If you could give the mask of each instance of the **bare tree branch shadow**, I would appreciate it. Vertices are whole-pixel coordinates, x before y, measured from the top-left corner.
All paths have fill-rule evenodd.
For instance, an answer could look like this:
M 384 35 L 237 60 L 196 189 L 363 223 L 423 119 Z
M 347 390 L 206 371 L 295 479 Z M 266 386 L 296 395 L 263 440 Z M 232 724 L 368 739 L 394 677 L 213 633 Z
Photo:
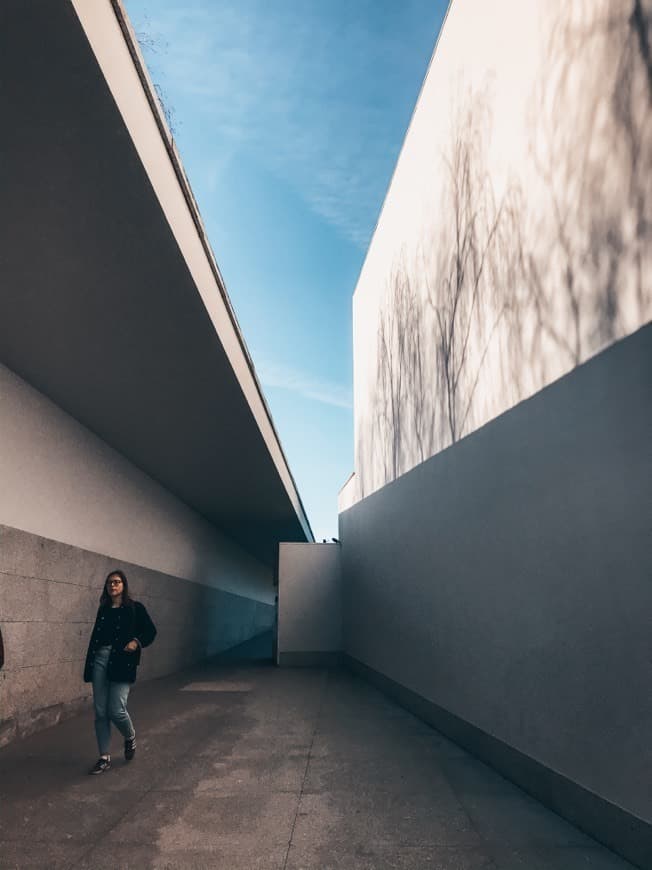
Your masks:
M 652 68 L 650 64 L 651 13 L 642 0 L 612 0 L 604 5 L 582 0 L 569 5 L 555 25 L 548 44 L 545 68 L 533 105 L 531 154 L 547 193 L 549 207 L 532 230 L 533 237 L 550 239 L 546 248 L 525 252 L 524 263 L 538 325 L 538 338 L 545 336 L 573 367 L 599 348 L 625 334 L 629 323 L 644 321 L 650 312 L 650 288 L 644 277 L 652 223 Z M 543 353 L 540 340 L 533 347 L 534 356 Z
M 518 166 L 498 197 L 487 159 L 493 124 L 490 87 L 460 94 L 452 112 L 450 143 L 432 164 L 443 180 L 438 201 L 432 203 L 433 218 L 416 253 L 409 259 L 404 247 L 391 269 L 379 314 L 376 371 L 368 430 L 358 427 L 358 469 L 360 492 L 370 492 L 467 434 L 493 414 L 499 413 L 646 321 L 652 309 L 652 113 L 652 0 L 578 0 L 563 7 L 551 30 L 540 75 L 531 99 L 530 152 L 535 174 L 525 177 Z
M 389 278 L 385 301 L 380 313 L 377 341 L 378 345 L 377 380 L 375 395 L 377 399 L 373 415 L 374 445 L 382 461 L 384 481 L 394 479 L 414 464 L 414 456 L 419 462 L 431 455 L 435 445 L 432 399 L 428 386 L 429 380 L 424 357 L 424 348 L 427 338 L 418 295 L 413 284 L 412 271 L 401 257 Z
M 498 201 L 487 167 L 486 152 L 492 122 L 487 91 L 467 95 L 453 120 L 449 153 L 442 156 L 447 178 L 438 212 L 446 218 L 441 221 L 437 235 L 430 240 L 430 250 L 436 252 L 434 260 L 424 257 L 427 302 L 433 313 L 433 344 L 436 349 L 436 384 L 440 416 L 446 423 L 445 443 L 455 443 L 467 430 L 483 365 L 495 334 L 514 306 L 513 281 L 513 241 L 519 216 L 520 199 L 517 187 L 510 185 Z

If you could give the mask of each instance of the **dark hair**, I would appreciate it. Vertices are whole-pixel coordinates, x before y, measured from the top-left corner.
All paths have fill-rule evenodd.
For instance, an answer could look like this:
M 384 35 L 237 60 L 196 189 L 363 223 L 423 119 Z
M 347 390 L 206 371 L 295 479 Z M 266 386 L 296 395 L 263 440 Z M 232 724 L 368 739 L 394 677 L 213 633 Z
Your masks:
M 124 572 L 120 570 L 111 570 L 108 574 L 104 582 L 102 593 L 100 599 L 100 605 L 105 606 L 110 605 L 112 600 L 107 591 L 107 584 L 109 579 L 114 576 L 118 577 L 123 581 L 122 604 L 125 605 L 130 605 L 134 603 L 129 593 L 128 581 Z

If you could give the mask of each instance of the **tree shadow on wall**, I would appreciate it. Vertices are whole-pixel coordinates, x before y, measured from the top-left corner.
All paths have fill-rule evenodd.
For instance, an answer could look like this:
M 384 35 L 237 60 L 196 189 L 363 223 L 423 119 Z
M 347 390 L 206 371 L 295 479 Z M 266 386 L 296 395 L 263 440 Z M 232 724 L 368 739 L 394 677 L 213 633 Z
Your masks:
M 373 435 L 376 457 L 381 462 L 384 481 L 394 479 L 416 461 L 421 462 L 433 452 L 435 441 L 435 415 L 424 353 L 427 337 L 419 300 L 411 271 L 401 259 L 391 274 L 388 284 L 386 303 L 381 310 L 377 336 L 378 358 L 373 421 Z
M 441 218 L 436 236 L 432 238 L 423 256 L 428 305 L 433 313 L 432 343 L 434 347 L 435 383 L 440 420 L 445 422 L 445 431 L 440 431 L 440 444 L 454 443 L 466 432 L 483 365 L 498 328 L 509 328 L 518 312 L 516 287 L 519 228 L 522 206 L 520 190 L 516 184 L 510 182 L 501 196 L 497 197 L 487 167 L 486 155 L 492 122 L 487 92 L 468 95 L 454 121 L 449 152 L 443 158 L 446 179 L 439 210 Z
M 490 90 L 464 93 L 452 115 L 450 144 L 436 166 L 444 179 L 433 220 L 418 253 L 410 260 L 403 249 L 389 276 L 379 317 L 371 447 L 359 427 L 357 459 L 361 495 L 392 479 L 462 437 L 486 419 L 488 391 L 499 413 L 647 320 L 652 306 L 649 276 L 652 265 L 652 61 L 651 40 L 652 0 L 581 0 L 564 8 L 551 33 L 539 81 L 532 95 L 529 123 L 535 190 L 526 187 L 522 176 L 512 175 L 498 197 L 488 167 L 487 153 L 492 131 Z M 491 378 L 485 367 L 491 353 Z
M 568 4 L 554 28 L 547 49 L 545 72 L 533 98 L 531 153 L 547 197 L 547 209 L 531 222 L 527 242 L 522 249 L 522 264 L 537 325 L 528 362 L 545 363 L 542 345 L 546 339 L 572 368 L 594 353 L 649 317 L 651 298 L 649 280 L 644 279 L 652 264 L 649 253 L 652 216 L 652 67 L 650 48 L 652 4 L 643 0 L 614 0 L 601 4 L 589 0 Z M 539 377 L 546 383 L 545 367 Z M 534 240 L 545 240 L 545 244 L 534 245 Z
M 387 285 L 379 315 L 373 434 L 374 459 L 381 462 L 383 483 L 392 479 L 460 438 L 467 426 L 485 358 L 498 327 L 506 323 L 509 329 L 518 323 L 515 284 L 520 260 L 513 240 L 518 234 L 521 206 L 520 192 L 514 184 L 497 200 L 486 166 L 486 150 L 492 124 L 486 92 L 467 97 L 453 119 L 450 146 L 441 158 L 445 180 L 437 213 L 440 219 L 433 234 L 422 245 L 415 261 L 410 263 L 403 254 L 394 266 Z

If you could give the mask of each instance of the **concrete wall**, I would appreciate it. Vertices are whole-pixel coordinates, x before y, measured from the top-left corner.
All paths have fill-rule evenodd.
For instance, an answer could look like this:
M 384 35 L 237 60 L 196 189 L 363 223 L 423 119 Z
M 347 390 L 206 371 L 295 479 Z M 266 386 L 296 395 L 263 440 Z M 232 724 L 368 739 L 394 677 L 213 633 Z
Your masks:
M 647 0 L 452 0 L 359 278 L 353 301 L 355 469 L 340 494 L 345 650 L 355 667 L 589 831 L 647 868 L 652 850 L 652 777 L 650 667 L 649 499 L 651 410 L 652 218 L 652 88 L 649 49 L 652 39 L 652 4 Z
M 79 423 L 5 367 L 0 364 L 0 523 L 142 566 L 272 604 L 273 600 L 272 572 Z
M 168 673 L 241 642 L 271 627 L 274 621 L 273 573 L 41 394 L 0 365 L 0 630 L 4 639 L 5 665 L 0 674 L 0 742 L 58 720 L 59 716 L 83 703 L 89 692 L 80 680 L 84 653 L 105 575 L 112 568 L 124 568 L 136 594 L 150 608 L 161 633 L 152 652 L 145 655 L 142 678 Z
M 340 516 L 346 653 L 416 704 L 419 711 L 605 843 L 644 865 L 652 852 L 652 695 L 649 690 L 652 656 L 650 558 L 650 481 L 652 477 L 652 326 L 646 326 L 466 438 L 355 505 Z
M 652 39 L 652 9 L 649 0 L 452 0 L 356 289 L 353 306 L 355 437 L 355 478 L 341 498 L 343 509 L 476 429 L 648 321 L 652 312 L 652 126 L 652 81 L 648 48 Z
M 282 665 L 302 665 L 325 664 L 339 661 L 342 645 L 342 626 L 340 548 L 337 544 L 297 543 L 282 543 L 279 548 L 278 663 Z
M 86 651 L 106 573 L 117 566 L 126 571 L 133 597 L 145 603 L 159 633 L 153 645 L 144 651 L 138 680 L 151 678 L 177 671 L 272 627 L 274 616 L 274 606 L 258 601 L 11 528 L 0 525 L 0 627 L 4 639 L 5 664 L 0 673 L 0 744 L 50 725 L 89 702 L 90 688 L 82 679 Z

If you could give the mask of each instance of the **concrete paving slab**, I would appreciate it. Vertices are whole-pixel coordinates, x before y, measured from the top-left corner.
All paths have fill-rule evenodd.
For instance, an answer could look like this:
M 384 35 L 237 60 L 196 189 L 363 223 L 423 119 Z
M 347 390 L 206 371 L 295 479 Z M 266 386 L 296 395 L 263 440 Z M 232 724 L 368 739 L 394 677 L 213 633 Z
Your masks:
M 441 768 L 456 793 L 469 795 L 478 794 L 502 795 L 506 797 L 516 797 L 523 796 L 524 792 L 515 785 L 501 776 L 490 767 L 470 755 L 446 757 L 440 760 Z
M 527 848 L 516 850 L 490 849 L 498 870 L 631 870 L 632 865 L 606 849 L 597 845 L 593 847 L 583 847 L 579 846 Z
M 460 801 L 477 829 L 488 841 L 517 846 L 581 846 L 590 848 L 595 844 L 594 840 L 532 798 L 523 793 L 516 796 L 489 794 L 458 795 Z
M 378 693 L 377 689 L 370 684 L 359 691 L 347 684 L 345 680 L 329 680 L 324 692 L 323 716 L 328 717 L 331 713 L 345 716 L 373 715 L 382 718 L 398 718 L 420 722 L 416 716 L 389 697 Z
M 328 715 L 321 715 L 319 722 L 319 733 L 337 735 L 354 733 L 364 738 L 386 737 L 403 739 L 407 736 L 415 735 L 432 737 L 433 729 L 424 722 L 409 717 L 368 715 L 364 717 L 339 715 L 333 717 L 332 712 Z
M 374 792 L 383 791 L 410 796 L 423 794 L 439 801 L 449 801 L 456 804 L 457 800 L 452 787 L 440 768 L 436 760 L 427 759 L 423 760 L 387 758 L 380 763 L 377 758 L 371 758 L 352 760 L 312 757 L 307 772 L 303 790 L 304 794 L 340 791 L 351 792 Z
M 235 795 L 252 792 L 271 794 L 278 792 L 289 792 L 298 794 L 305 776 L 309 755 L 305 753 L 295 757 L 288 757 L 283 753 L 261 753 L 260 757 L 253 764 L 251 756 L 232 755 L 227 757 L 216 755 L 209 757 L 200 757 L 179 763 L 170 768 L 167 777 L 156 786 L 160 790 L 186 790 L 193 787 L 197 794 L 209 793 L 227 795 Z
M 258 758 L 264 757 L 272 753 L 281 753 L 290 757 L 304 756 L 310 753 L 313 740 L 313 735 L 308 734 L 303 737 L 294 735 L 249 733 L 238 740 L 228 744 L 219 737 L 207 739 L 199 753 L 202 757 L 222 757 L 227 754 L 241 758 L 249 758 L 253 761 Z
M 122 758 L 122 742 L 116 735 L 112 770 L 98 778 L 86 774 L 96 757 L 91 710 L 0 750 L 0 868 L 173 868 L 212 868 L 260 870 L 423 868 L 446 870 L 568 870 L 585 867 L 618 870 L 630 867 L 454 745 L 347 671 L 279 670 L 262 664 L 212 662 L 174 676 L 137 685 L 129 701 L 138 733 L 137 759 L 127 765 Z M 250 686 L 249 691 L 182 691 L 191 683 Z
M 408 796 L 390 792 L 337 792 L 302 796 L 292 841 L 298 846 L 305 848 L 316 845 L 361 846 L 366 844 L 404 846 L 480 846 L 482 842 L 466 814 L 458 803 L 445 801 L 438 803 L 428 796 Z
M 499 870 L 490 856 L 480 849 L 438 847 L 434 848 L 426 847 L 375 848 L 365 849 L 327 848 L 299 849 L 293 846 L 289 853 L 286 870 L 381 870 L 426 870 L 430 868 L 438 870 Z
M 325 700 L 322 711 L 322 717 L 326 720 L 354 719 L 359 720 L 371 719 L 375 721 L 399 719 L 403 721 L 411 721 L 415 719 L 409 713 L 392 702 L 383 698 L 379 699 L 367 696 L 361 698 L 349 695 L 341 697 L 336 697 L 331 694 Z
M 73 862 L 78 861 L 88 850 L 88 844 L 65 842 L 38 843 L 30 842 L 27 846 L 24 841 L 0 840 L 0 870 L 56 870 L 67 870 Z
M 309 743 L 297 742 L 293 739 L 281 740 L 275 739 L 271 744 L 262 740 L 248 742 L 240 742 L 231 746 L 227 752 L 220 751 L 221 745 L 219 741 L 206 741 L 203 747 L 196 754 L 198 759 L 223 758 L 227 756 L 234 760 L 247 760 L 253 767 L 263 762 L 271 755 L 281 755 L 286 758 L 307 760 L 310 756 L 311 748 Z
M 263 843 L 256 843 L 253 851 L 227 845 L 192 849 L 163 849 L 150 846 L 142 846 L 134 845 L 127 847 L 111 844 L 111 848 L 101 847 L 95 848 L 74 865 L 76 870 L 154 870 L 283 870 L 287 851 L 287 845 L 276 846 Z
M 192 682 L 182 687 L 181 691 L 205 693 L 250 692 L 253 688 L 251 683 L 240 681 L 215 680 L 213 681 L 198 681 Z
M 136 812 L 123 819 L 120 824 L 119 839 L 121 843 L 150 844 L 169 850 L 239 847 L 246 851 L 255 851 L 256 846 L 289 844 L 297 806 L 297 795 L 280 793 L 270 794 L 207 795 L 190 791 L 150 791 L 146 801 L 141 801 Z
M 173 736 L 176 732 L 183 733 L 188 733 L 189 728 L 195 724 L 204 721 L 214 725 L 214 718 L 219 718 L 223 708 L 222 703 L 213 700 L 207 701 L 202 693 L 199 701 L 193 701 L 183 709 L 178 712 L 169 711 L 169 715 L 162 719 L 151 721 L 152 717 L 147 715 L 143 716 L 137 701 L 132 700 L 130 706 L 134 711 L 134 718 L 139 720 L 146 719 L 146 732 L 148 737 L 164 736 Z M 221 723 L 223 730 L 226 723 Z
M 394 732 L 378 731 L 375 735 L 371 732 L 360 729 L 353 724 L 351 730 L 325 731 L 320 730 L 316 733 L 311 752 L 314 757 L 350 759 L 376 757 L 392 757 L 409 759 L 420 758 L 434 758 L 440 755 L 443 748 L 441 740 L 434 732 L 408 732 L 404 734 Z
M 300 720 L 291 721 L 284 718 L 270 718 L 266 720 L 257 720 L 252 722 L 246 734 L 242 734 L 238 737 L 237 745 L 251 744 L 264 740 L 267 746 L 272 746 L 276 744 L 284 745 L 290 742 L 308 744 L 312 742 L 317 724 L 317 718 L 308 721 Z
M 0 840 L 20 841 L 24 844 L 41 843 L 87 842 L 98 838 L 117 825 L 137 798 L 131 795 L 126 801 L 123 793 L 113 793 L 105 790 L 80 796 L 74 796 L 64 792 L 54 793 L 50 790 L 39 798 L 26 800 L 18 799 L 3 802 L 0 818 Z

